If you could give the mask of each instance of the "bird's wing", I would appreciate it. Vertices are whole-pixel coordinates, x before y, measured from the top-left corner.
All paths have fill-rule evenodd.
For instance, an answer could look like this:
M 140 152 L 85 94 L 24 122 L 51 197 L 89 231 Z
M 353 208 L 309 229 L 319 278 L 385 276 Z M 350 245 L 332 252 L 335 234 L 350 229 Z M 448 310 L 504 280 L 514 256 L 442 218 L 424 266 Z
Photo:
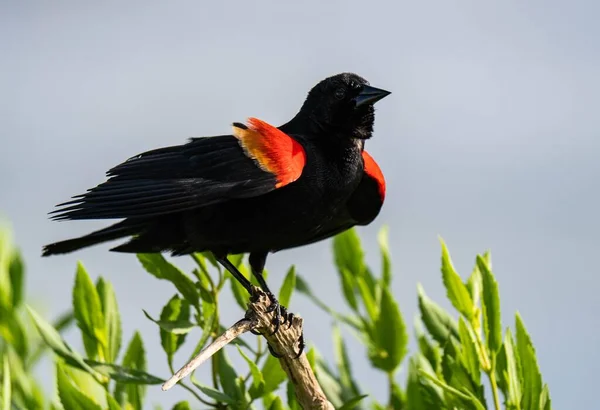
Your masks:
M 236 122 L 233 126 L 233 135 L 195 138 L 186 144 L 149 151 L 131 158 L 107 172 L 108 180 L 82 195 L 75 196 L 73 200 L 62 204 L 52 213 L 55 220 L 78 219 L 143 218 L 188 210 L 226 201 L 230 199 L 258 196 L 292 183 L 301 176 L 306 160 L 306 153 L 300 143 L 277 128 L 257 119 L 250 118 L 247 126 Z

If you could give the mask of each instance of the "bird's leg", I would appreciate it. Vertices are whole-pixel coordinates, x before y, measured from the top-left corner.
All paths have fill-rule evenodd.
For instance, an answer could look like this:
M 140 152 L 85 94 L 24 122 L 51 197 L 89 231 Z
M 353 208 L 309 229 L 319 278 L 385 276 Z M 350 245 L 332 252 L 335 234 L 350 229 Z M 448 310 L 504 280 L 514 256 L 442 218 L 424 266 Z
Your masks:
M 250 295 L 254 294 L 251 282 L 228 260 L 227 256 L 223 256 L 215 254 L 215 258 L 226 270 L 230 272 L 233 277 L 247 290 Z
M 262 253 L 250 253 L 249 258 L 249 262 L 252 273 L 256 278 L 261 288 L 270 299 L 271 303 L 267 311 L 271 312 L 275 311 L 274 320 L 273 322 L 275 326 L 273 333 L 274 335 L 279 329 L 281 324 L 288 323 L 288 328 L 292 326 L 294 315 L 293 313 L 287 311 L 287 308 L 281 305 L 269 288 L 263 275 L 264 267 L 266 262 L 267 254 L 266 252 Z M 304 349 L 304 337 L 302 332 L 298 342 L 299 351 L 296 357 L 297 358 L 301 355 Z M 270 353 L 277 358 L 282 357 L 278 354 L 268 345 Z M 258 332 L 252 332 L 256 334 L 261 334 Z
M 275 328 L 273 334 L 277 333 L 282 322 L 282 315 L 284 315 L 284 322 L 287 314 L 285 307 L 282 307 L 274 295 L 269 288 L 263 275 L 264 268 L 266 261 L 267 255 L 266 251 L 261 253 L 251 253 L 249 256 L 249 262 L 252 273 L 257 280 L 261 288 L 269 298 L 271 302 L 271 304 L 267 310 L 267 312 L 275 312 L 274 321 Z

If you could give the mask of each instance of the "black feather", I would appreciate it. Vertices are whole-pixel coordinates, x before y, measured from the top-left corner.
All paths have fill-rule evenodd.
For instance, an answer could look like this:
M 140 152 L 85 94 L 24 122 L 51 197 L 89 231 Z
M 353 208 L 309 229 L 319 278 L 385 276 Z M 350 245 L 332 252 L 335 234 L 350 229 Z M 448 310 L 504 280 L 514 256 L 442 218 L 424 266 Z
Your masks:
M 163 148 L 147 152 L 131 158 L 108 171 L 109 180 L 91 189 L 87 193 L 75 196 L 72 200 L 58 205 L 59 209 L 51 212 L 53 220 L 145 218 L 186 211 L 218 203 L 234 198 L 243 198 L 263 194 L 275 188 L 276 180 L 273 175 L 260 169 L 253 160 L 247 157 L 234 136 L 219 136 L 207 138 L 197 138 L 184 145 Z

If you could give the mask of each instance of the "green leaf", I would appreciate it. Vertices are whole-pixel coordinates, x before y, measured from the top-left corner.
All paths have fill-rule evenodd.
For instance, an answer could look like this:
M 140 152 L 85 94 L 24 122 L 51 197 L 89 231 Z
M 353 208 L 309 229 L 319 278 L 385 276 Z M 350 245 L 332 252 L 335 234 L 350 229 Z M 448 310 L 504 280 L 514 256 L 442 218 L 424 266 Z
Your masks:
M 284 410 L 286 409 L 280 397 L 276 397 L 271 404 L 269 408 L 269 410 Z
M 316 357 L 317 353 L 315 348 L 310 348 L 306 354 L 306 357 L 313 372 L 315 371 L 316 359 Z
M 238 281 L 231 277 L 229 280 L 232 292 L 237 303 L 245 311 L 248 307 L 248 293 L 246 290 Z
M 74 321 L 74 316 L 72 310 L 62 314 L 55 320 L 51 326 L 54 329 L 58 332 L 62 331 L 69 327 Z M 45 351 L 49 346 L 43 341 L 38 343 L 34 351 L 29 356 L 27 360 L 27 367 L 30 368 L 34 367 L 37 362 L 42 358 Z M 0 332 L 2 328 L 0 321 Z
M 343 403 L 343 387 L 335 374 L 325 361 L 319 356 L 316 361 L 315 374 L 322 388 L 325 395 L 335 408 L 340 407 Z
M 108 408 L 108 410 L 122 410 L 122 409 L 118 402 L 107 392 L 105 395 Z
M 432 368 L 435 374 L 439 371 L 441 361 L 441 352 L 439 346 L 434 342 L 430 340 L 428 336 L 423 333 L 422 323 L 419 317 L 415 317 L 414 325 L 415 333 L 417 340 L 420 352 L 423 356 L 428 361 Z
M 11 392 L 12 394 L 11 385 L 11 372 L 10 370 L 8 356 L 5 356 L 3 361 L 2 382 L 2 392 L 1 396 L 2 400 L 1 405 L 2 410 L 11 410 Z
M 78 262 L 75 281 L 72 295 L 73 301 L 73 309 L 76 322 L 82 333 L 83 343 L 88 357 L 92 359 L 100 358 L 102 360 L 109 360 L 105 355 L 107 344 L 107 340 L 105 320 L 102 309 L 102 305 L 97 290 L 81 262 Z
M 265 383 L 265 388 L 264 393 L 266 394 L 272 392 L 278 388 L 279 386 L 287 377 L 284 371 L 281 367 L 278 360 L 270 354 L 266 360 L 262 368 L 262 372 Z
M 105 395 L 105 387 L 95 380 L 92 375 L 75 367 L 67 366 L 64 370 L 74 386 L 82 393 L 93 400 L 97 400 Z
M 366 395 L 357 396 L 346 402 L 338 409 L 340 410 L 352 410 L 356 408 L 359 403 L 369 396 L 365 394 Z
M 339 272 L 341 280 L 342 287 L 342 291 L 346 300 L 349 305 L 354 311 L 358 311 L 358 305 L 357 301 L 355 287 L 356 289 L 356 279 L 351 272 L 351 271 L 346 268 L 340 268 Z
M 411 357 L 409 361 L 408 375 L 406 391 L 407 401 L 408 406 L 407 407 L 408 410 L 427 410 L 428 408 L 425 403 L 425 400 L 423 396 L 421 384 L 419 380 L 418 365 L 418 357 Z
M 472 299 L 467 288 L 454 268 L 449 252 L 445 243 L 442 238 L 439 238 L 442 248 L 441 269 L 443 282 L 446 288 L 448 298 L 454 307 L 469 320 L 473 317 L 474 307 Z
M 54 321 L 52 326 L 57 330 L 55 331 L 61 332 L 66 329 L 73 324 L 74 320 L 75 320 L 74 315 L 72 311 L 67 311 L 62 314 L 56 319 Z
M 449 383 L 452 378 L 452 374 L 455 369 L 455 364 L 458 359 L 459 351 L 459 343 L 453 339 L 449 339 L 443 347 L 441 367 L 442 372 L 441 373 L 442 379 Z
M 146 371 L 146 362 L 144 346 L 140 335 L 136 330 L 126 350 L 121 367 L 133 370 Z M 141 410 L 143 407 L 143 400 L 146 388 L 142 385 L 128 383 L 118 382 L 115 388 L 115 397 L 122 405 L 125 401 L 124 395 L 127 396 L 126 401 L 130 403 L 135 410 Z
M 200 255 L 204 258 L 215 268 L 220 271 L 222 267 L 218 262 L 212 252 L 206 251 L 208 252 L 205 252 L 195 253 Z
M 48 323 L 39 316 L 33 309 L 28 306 L 27 308 L 32 319 L 44 342 L 58 355 L 64 359 L 70 365 L 78 368 L 98 377 L 98 374 L 89 365 L 85 363 L 82 357 L 74 351 L 72 349 L 62 338 L 58 332 Z
M 389 230 L 387 226 L 383 226 L 380 230 L 378 236 L 378 240 L 381 254 L 382 258 L 382 280 L 385 287 L 389 287 L 391 283 L 392 276 L 391 265 L 391 260 L 389 248 L 388 233 Z
M 288 271 L 281 287 L 279 295 L 279 301 L 282 306 L 289 306 L 293 290 L 296 285 L 296 281 L 295 266 L 292 265 Z
M 229 261 L 237 268 L 239 269 L 243 264 L 245 255 L 242 253 L 238 254 L 232 254 L 228 256 Z
M 481 298 L 482 290 L 482 281 L 481 274 L 477 266 L 475 266 L 467 282 L 467 288 L 471 296 L 475 310 L 479 304 Z
M 520 409 L 520 401 L 522 396 L 521 383 L 517 365 L 518 361 L 517 354 L 515 350 L 514 341 L 511 331 L 507 328 L 504 345 L 503 343 L 504 355 L 506 359 L 506 372 L 504 376 L 506 381 L 507 393 L 507 405 L 512 406 L 516 409 Z
M 356 311 L 358 307 L 355 295 L 355 284 L 354 277 L 362 276 L 365 270 L 364 255 L 356 229 L 350 229 L 333 237 L 333 246 L 335 263 L 341 279 L 343 292 L 346 299 L 351 308 Z
M 464 392 L 457 389 L 451 386 L 440 380 L 435 376 L 424 371 L 420 370 L 419 373 L 421 376 L 426 378 L 435 384 L 440 387 L 445 391 L 457 397 L 473 404 L 476 410 L 486 410 L 484 406 L 477 399 L 477 398 L 468 392 Z
M 362 277 L 367 284 L 367 287 L 371 292 L 372 297 L 379 303 L 380 294 L 380 290 L 382 281 L 376 279 L 369 267 L 366 266 L 361 277 Z
M 362 274 L 365 267 L 364 260 L 364 253 L 361 246 L 360 239 L 355 228 L 353 228 L 337 235 L 333 239 L 333 244 L 335 263 L 339 270 L 344 268 L 349 270 L 353 274 L 358 276 Z
M 261 397 L 263 405 L 262 408 L 265 409 L 269 409 L 270 407 L 278 396 L 274 393 L 273 392 L 269 393 L 267 393 Z
M 508 399 L 508 379 L 507 360 L 505 348 L 506 340 L 502 347 L 496 356 L 495 361 L 496 384 L 504 396 Z
M 137 370 L 133 368 L 128 368 L 114 364 L 99 362 L 91 360 L 85 360 L 89 366 L 101 373 L 120 383 L 128 384 L 153 385 L 165 383 L 165 380 L 141 370 Z
M 151 254 L 138 254 L 137 257 L 147 272 L 159 279 L 167 280 L 171 282 L 185 299 L 200 312 L 200 306 L 199 302 L 200 296 L 198 291 L 193 281 L 184 273 L 168 261 L 159 253 L 153 253 Z
M 238 347 L 238 350 L 240 354 L 248 364 L 252 377 L 252 384 L 249 390 L 249 393 L 252 399 L 259 398 L 264 394 L 265 386 L 265 382 L 262 373 L 256 363 L 253 361 L 244 353 L 242 349 Z
M 175 335 L 185 335 L 191 331 L 196 325 L 187 319 L 161 319 L 157 320 L 153 318 L 147 311 L 143 310 L 143 312 L 147 318 L 158 325 L 162 330 Z M 176 315 L 177 310 L 165 312 L 165 309 L 173 302 L 172 298 L 163 309 L 163 314 Z M 190 304 L 185 300 L 179 299 L 178 295 L 173 296 L 186 307 L 188 308 L 188 317 Z M 172 310 L 176 307 L 171 306 Z
M 360 392 L 352 376 L 352 371 L 350 359 L 349 359 L 346 346 L 342 337 L 341 332 L 338 326 L 334 326 L 333 331 L 333 337 L 335 358 L 339 376 L 340 383 L 344 391 L 345 395 L 348 394 L 355 397 L 360 395 Z
M 9 271 L 10 262 L 14 251 L 12 237 L 10 231 L 2 226 L 0 226 L 0 308 L 7 311 L 12 310 L 13 295 L 12 294 L 13 291 Z
M 295 393 L 295 387 L 293 383 L 292 384 L 289 380 L 286 384 L 286 389 L 287 403 L 289 407 L 290 410 L 302 410 L 302 408 L 298 401 L 298 400 Z
M 180 401 L 182 402 L 179 402 L 173 406 L 172 410 L 191 410 L 191 408 L 189 402 L 185 401 Z
M 219 402 L 230 404 L 236 403 L 236 398 L 231 397 L 224 393 L 205 385 L 200 383 L 195 380 L 192 380 L 193 384 L 201 390 L 204 394 L 213 399 Z
M 392 380 L 391 383 L 390 390 L 389 407 L 396 409 L 400 409 L 405 408 L 406 402 L 406 398 L 404 393 L 401 388 L 396 382 Z
M 213 294 L 210 289 L 211 285 L 207 278 L 209 273 L 204 273 L 199 271 L 198 269 L 193 269 L 193 274 L 199 279 L 196 283 L 199 293 L 200 297 L 203 302 L 214 303 L 215 299 Z
M 12 305 L 13 309 L 17 307 L 21 304 L 23 300 L 24 286 L 24 264 L 20 253 L 16 251 L 13 251 L 9 265 L 8 272 L 11 284 L 12 292 Z
M 379 312 L 378 308 L 377 303 L 374 297 L 371 289 L 364 278 L 365 277 L 355 277 L 355 282 L 358 287 L 364 306 L 369 318 L 372 322 L 376 321 L 377 317 L 379 316 Z
M 203 317 L 204 325 L 202 329 L 202 335 L 190 357 L 189 361 L 190 360 L 197 355 L 206 344 L 209 339 L 214 328 L 217 320 L 216 306 L 212 303 L 203 302 Z M 241 339 L 236 339 L 237 341 L 241 341 Z
M 223 348 L 216 353 L 219 379 L 222 388 L 225 393 L 230 397 L 237 399 L 241 399 L 243 395 L 241 391 L 237 385 L 235 381 L 237 377 L 236 372 L 229 358 Z
M 111 284 L 100 277 L 96 286 L 102 307 L 102 311 L 105 322 L 105 332 L 108 344 L 105 354 L 107 357 L 107 361 L 112 362 L 116 361 L 120 350 L 122 339 L 122 332 L 121 321 L 116 296 L 113 288 Z
M 198 266 L 200 270 L 203 274 L 208 274 L 208 270 L 205 256 L 201 253 L 193 253 L 189 256 L 191 256 Z
M 451 371 L 450 378 L 446 381 L 450 386 L 459 390 L 468 395 L 472 395 L 479 401 L 478 395 L 479 397 L 480 395 L 483 402 L 483 386 L 474 383 L 471 376 L 460 360 L 456 361 L 453 359 L 449 359 L 449 364 Z M 479 402 L 485 407 L 484 403 Z M 456 399 L 452 401 L 461 401 Z M 469 404 L 468 400 L 466 404 Z
M 540 410 L 551 410 L 552 408 L 549 390 L 548 385 L 544 384 L 540 397 Z
M 479 386 L 481 378 L 480 363 L 478 350 L 479 350 L 477 339 L 475 334 L 464 321 L 462 317 L 459 317 L 459 334 L 461 345 L 461 357 L 465 369 L 469 372 L 472 382 Z
M 71 381 L 67 375 L 63 366 L 59 363 L 57 363 L 56 368 L 57 382 L 58 394 L 61 402 L 65 410 L 101 410 L 101 407 L 90 398 L 78 390 Z
M 483 297 L 482 304 L 484 316 L 483 317 L 484 328 L 487 344 L 493 357 L 499 350 L 502 344 L 502 335 L 501 320 L 500 303 L 498 285 L 490 269 L 488 264 L 484 258 L 478 255 L 477 258 L 477 264 L 478 268 L 481 273 L 483 289 Z
M 160 320 L 154 320 L 145 310 L 144 313 L 147 318 L 159 325 L 160 331 L 161 345 L 167 356 L 167 358 L 170 368 L 173 364 L 173 356 L 185 341 L 186 335 L 194 326 L 190 321 L 190 305 L 188 301 L 181 299 L 176 293 L 163 308 L 160 316 Z
M 43 392 L 34 379 L 31 371 L 27 370 L 24 365 L 22 357 L 20 357 L 12 346 L 4 344 L 0 354 L 0 363 L 3 364 L 4 358 L 7 358 L 10 370 L 12 405 L 19 409 L 42 409 L 47 401 L 44 396 Z M 0 372 L 3 370 L 0 367 Z M 0 385 L 0 390 L 3 388 Z
M 379 316 L 375 323 L 375 340 L 373 340 L 375 349 L 369 352 L 369 358 L 374 366 L 387 372 L 392 372 L 399 366 L 407 351 L 408 338 L 405 324 L 396 301 L 395 301 L 388 288 L 383 288 L 381 298 L 379 309 Z
M 418 283 L 418 295 L 419 307 L 421 314 L 421 318 L 430 335 L 441 345 L 445 344 L 449 337 L 453 336 L 457 341 L 459 337 L 457 325 L 455 320 L 444 310 L 430 299 L 426 295 L 422 286 Z
M 516 313 L 516 344 L 521 372 L 522 388 L 523 394 L 521 404 L 523 409 L 536 409 L 540 408 L 540 399 L 542 392 L 542 379 L 536 357 L 534 346 L 522 320 L 520 315 Z
M 12 346 L 23 360 L 28 356 L 28 336 L 26 327 L 16 310 L 8 309 L 4 306 L 0 306 L 0 340 L 4 339 L 5 342 Z
M 308 297 L 315 305 L 333 317 L 333 318 L 342 322 L 357 330 L 362 331 L 363 326 L 360 320 L 354 316 L 345 315 L 338 312 L 332 309 L 324 302 L 314 295 L 307 281 L 302 278 L 301 276 L 297 275 L 296 278 L 296 290 L 301 293 Z

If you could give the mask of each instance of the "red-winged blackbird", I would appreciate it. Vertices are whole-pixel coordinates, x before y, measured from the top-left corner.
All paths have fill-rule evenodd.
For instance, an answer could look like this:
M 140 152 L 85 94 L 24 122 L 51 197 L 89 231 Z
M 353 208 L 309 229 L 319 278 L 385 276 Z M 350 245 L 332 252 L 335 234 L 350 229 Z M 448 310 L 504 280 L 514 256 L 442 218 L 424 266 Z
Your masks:
M 251 292 L 250 282 L 227 260 L 227 254 L 248 253 L 252 272 L 277 307 L 277 303 L 261 275 L 268 253 L 319 241 L 357 225 L 367 225 L 378 215 L 384 199 L 385 185 L 383 175 L 375 162 L 364 150 L 364 141 L 372 136 L 374 120 L 374 103 L 391 93 L 369 86 L 366 80 L 355 74 L 343 73 L 325 79 L 312 88 L 298 113 L 291 121 L 277 128 L 251 117 L 247 124 L 233 123 L 233 135 L 193 138 L 185 144 L 152 150 L 133 157 L 108 171 L 109 180 L 61 205 L 51 216 L 56 220 L 101 219 L 124 219 L 118 223 L 81 237 L 44 246 L 43 256 L 70 252 L 92 245 L 125 237 L 133 237 L 129 241 L 112 249 L 113 251 L 139 253 L 169 252 L 178 255 L 201 251 L 212 251 L 219 262 Z

